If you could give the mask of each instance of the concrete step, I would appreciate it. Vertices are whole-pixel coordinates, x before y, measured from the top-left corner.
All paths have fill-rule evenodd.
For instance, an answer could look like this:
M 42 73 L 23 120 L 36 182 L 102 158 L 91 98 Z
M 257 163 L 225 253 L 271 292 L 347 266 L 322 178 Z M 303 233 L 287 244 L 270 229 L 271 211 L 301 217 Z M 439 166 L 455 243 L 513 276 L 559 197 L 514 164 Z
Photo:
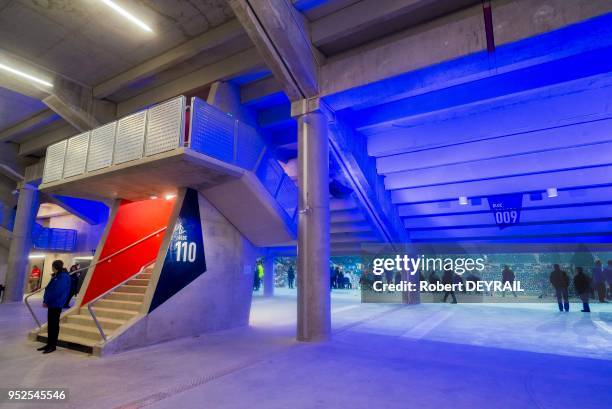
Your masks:
M 103 299 L 105 299 L 127 301 L 139 302 L 143 302 L 144 298 L 144 294 L 140 293 L 117 292 L 113 292 L 109 294 Z
M 117 292 L 139 293 L 144 294 L 146 291 L 147 287 L 145 286 L 124 285 L 123 285 L 122 285 L 113 292 Z
M 65 334 L 60 334 L 58 338 L 58 345 L 64 347 L 85 352 L 91 353 L 91 348 L 98 343 L 97 341 L 90 339 L 76 336 L 72 336 Z M 49 333 L 43 332 L 39 333 L 37 337 L 40 342 L 46 342 Z M 86 347 L 89 351 L 77 347 L 82 346 Z
M 152 273 L 142 273 L 138 275 L 137 274 L 136 278 L 141 279 L 143 279 L 150 280 L 152 275 L 150 274 Z
M 75 337 L 83 338 L 95 341 L 99 341 L 102 339 L 100 334 L 97 328 L 84 325 L 75 324 L 71 323 L 62 323 L 60 326 L 60 339 L 64 335 L 68 336 Z
M 127 282 L 127 285 L 132 286 L 148 286 L 149 282 L 149 280 L 148 279 L 134 278 L 136 279 L 132 279 Z
M 125 310 L 113 308 L 107 308 L 101 307 L 96 304 L 93 308 L 94 312 L 98 318 L 104 317 L 118 320 L 128 320 L 138 315 L 138 311 Z M 81 308 L 80 312 L 82 316 L 84 312 L 88 314 L 88 310 L 85 308 Z
M 126 311 L 139 311 L 142 304 L 141 302 L 126 301 L 118 300 L 102 299 L 97 301 L 94 305 L 94 307 L 107 308 L 122 310 Z
M 71 315 L 67 317 L 65 322 L 70 324 L 74 324 L 86 326 L 97 329 L 94 321 L 90 314 L 85 315 Z M 123 325 L 127 320 L 122 320 L 105 317 L 100 317 L 96 315 L 98 321 L 106 333 L 111 332 Z

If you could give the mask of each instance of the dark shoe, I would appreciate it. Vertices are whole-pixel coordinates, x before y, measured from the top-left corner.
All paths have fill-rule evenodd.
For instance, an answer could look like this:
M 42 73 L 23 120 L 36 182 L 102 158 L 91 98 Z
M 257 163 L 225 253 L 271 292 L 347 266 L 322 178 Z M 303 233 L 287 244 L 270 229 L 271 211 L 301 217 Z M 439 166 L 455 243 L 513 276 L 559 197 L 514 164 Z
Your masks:
M 592 311 L 588 310 L 583 310 L 585 309 L 581 310 L 581 312 L 584 312 L 589 313 Z
M 57 349 L 54 347 L 50 347 L 52 348 L 47 348 L 43 350 L 43 354 L 46 354 L 54 352 Z
M 49 348 L 48 345 L 44 345 L 44 346 L 37 348 L 37 351 L 42 351 Z

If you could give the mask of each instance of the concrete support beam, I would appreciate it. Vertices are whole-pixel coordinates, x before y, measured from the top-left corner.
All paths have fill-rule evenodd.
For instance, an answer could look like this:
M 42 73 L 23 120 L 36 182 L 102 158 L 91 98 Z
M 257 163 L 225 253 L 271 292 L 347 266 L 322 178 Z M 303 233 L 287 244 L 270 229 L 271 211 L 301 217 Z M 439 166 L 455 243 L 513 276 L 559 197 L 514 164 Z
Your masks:
M 483 53 L 483 63 L 466 66 L 465 72 L 454 72 L 447 70 L 429 78 L 421 76 L 420 69 L 460 58 L 487 50 L 481 4 L 440 18 L 357 49 L 329 60 L 320 70 L 320 89 L 322 97 L 341 93 L 350 89 L 380 82 L 378 86 L 357 90 L 341 100 L 327 101 L 336 109 L 368 103 L 374 96 L 378 101 L 390 98 L 400 98 L 408 92 L 414 92 L 410 87 L 398 86 L 398 80 L 393 85 L 382 80 L 406 74 L 406 82 L 410 79 L 420 85 L 421 92 L 425 92 L 432 86 L 442 84 L 446 87 L 461 82 L 470 81 L 501 70 L 499 56 L 493 61 Z M 605 14 L 612 12 L 612 3 L 607 0 L 579 0 L 571 2 L 560 0 L 549 1 L 539 0 L 500 0 L 492 4 L 494 35 L 497 47 L 506 44 L 555 30 L 596 17 L 605 19 Z M 542 54 L 550 53 L 551 48 L 564 54 L 568 36 L 562 36 L 558 43 L 544 51 L 535 47 L 533 56 L 525 55 L 524 51 L 513 55 L 528 57 L 535 63 L 542 62 Z M 509 66 L 527 66 L 517 59 L 504 61 Z M 592 42 L 582 42 L 578 45 L 583 49 L 598 46 Z M 606 38 L 604 33 L 599 38 Z M 576 41 L 580 42 L 580 35 Z
M 355 132 L 345 119 L 335 114 L 334 120 L 330 122 L 330 140 L 331 150 L 367 213 L 385 241 L 395 243 L 408 241 L 408 236 L 395 207 L 392 202 L 390 193 L 385 189 L 384 178 L 377 173 L 376 159 L 367 154 L 367 139 L 363 134 Z
M 38 127 L 42 123 L 47 122 L 55 118 L 57 114 L 53 110 L 49 109 L 46 109 L 19 123 L 0 131 L 0 142 L 6 141 L 10 141 L 17 137 L 30 131 L 34 128 Z
M 17 145 L 0 142 L 0 175 L 3 175 L 15 181 L 23 181 L 25 169 L 22 162 L 18 159 L 18 149 Z
M 68 138 L 78 133 L 79 131 L 69 124 L 64 121 L 59 121 L 48 126 L 28 136 L 29 137 L 19 145 L 19 155 L 23 156 L 30 155 L 43 155 L 47 146 L 54 143 Z
M 263 100 L 265 100 L 276 97 L 279 97 L 286 100 L 286 98 L 283 94 L 283 89 L 280 83 L 272 76 L 261 80 L 247 84 L 241 88 L 241 103 L 247 105 L 251 105 Z
M 264 64 L 255 47 L 247 50 L 237 53 L 227 58 L 204 67 L 173 81 L 152 89 L 146 91 L 134 97 L 119 103 L 117 109 L 117 116 L 120 117 L 130 114 L 145 106 L 164 101 L 175 96 L 191 92 L 205 87 L 217 81 L 223 81 L 257 68 L 263 67 Z
M 171 66 L 175 65 L 187 60 L 196 55 L 224 44 L 244 34 L 244 32 L 240 24 L 236 19 L 211 29 L 200 35 L 166 52 L 128 70 L 100 84 L 96 85 L 93 89 L 93 96 L 96 98 L 103 98 L 110 95 L 131 83 L 163 71 Z
M 19 190 L 19 197 L 16 216 L 10 245 L 6 276 L 6 293 L 2 303 L 21 302 L 23 298 L 25 289 L 29 252 L 32 245 L 32 231 L 39 205 L 38 195 L 38 191 L 37 187 L 23 183 Z
M 331 333 L 329 259 L 330 255 L 330 234 L 329 193 L 328 189 L 329 167 L 328 125 L 326 115 L 320 110 L 303 110 L 296 115 L 298 121 L 299 203 L 297 275 L 298 311 L 297 338 L 301 341 L 316 341 L 328 339 Z
M 315 97 L 318 93 L 317 66 L 323 62 L 323 57 L 311 44 L 308 24 L 304 17 L 286 0 L 227 0 L 249 36 L 282 86 L 290 100 Z

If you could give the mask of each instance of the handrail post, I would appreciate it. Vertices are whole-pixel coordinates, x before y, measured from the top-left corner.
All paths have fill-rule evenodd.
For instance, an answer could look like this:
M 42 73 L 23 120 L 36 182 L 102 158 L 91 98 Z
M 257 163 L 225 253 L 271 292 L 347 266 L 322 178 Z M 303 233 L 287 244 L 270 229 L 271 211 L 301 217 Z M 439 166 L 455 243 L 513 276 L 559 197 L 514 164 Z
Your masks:
M 87 308 L 94 321 L 95 324 L 98 329 L 103 340 L 106 342 L 107 340 L 106 336 L 94 312 L 92 309 L 92 303 L 88 303 Z

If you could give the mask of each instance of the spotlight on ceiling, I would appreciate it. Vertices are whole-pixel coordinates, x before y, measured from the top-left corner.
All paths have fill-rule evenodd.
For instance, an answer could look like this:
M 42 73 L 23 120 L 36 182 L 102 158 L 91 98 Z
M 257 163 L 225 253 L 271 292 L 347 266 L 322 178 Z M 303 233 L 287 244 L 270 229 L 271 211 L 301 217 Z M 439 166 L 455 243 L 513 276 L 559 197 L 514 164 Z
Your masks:
M 165 197 L 166 200 L 170 200 L 176 197 L 176 194 L 166 194 Z
M 554 187 L 552 188 L 547 188 L 547 190 L 546 190 L 548 198 L 553 198 L 558 196 L 558 192 L 556 187 L 555 189 Z
M 468 198 L 465 196 L 460 196 L 459 199 L 459 204 L 462 205 L 468 205 Z
M 99 0 L 103 3 L 114 10 L 116 12 L 138 26 L 142 29 L 148 32 L 154 32 L 151 28 L 142 21 L 130 13 L 114 2 L 110 0 Z
M 4 64 L 0 63 L 0 69 L 35 83 L 43 85 L 47 87 L 53 87 L 53 84 L 49 82 L 31 75 L 12 67 L 8 66 Z
M 150 198 L 151 200 L 155 200 L 158 199 L 158 196 L 154 195 L 151 195 Z

